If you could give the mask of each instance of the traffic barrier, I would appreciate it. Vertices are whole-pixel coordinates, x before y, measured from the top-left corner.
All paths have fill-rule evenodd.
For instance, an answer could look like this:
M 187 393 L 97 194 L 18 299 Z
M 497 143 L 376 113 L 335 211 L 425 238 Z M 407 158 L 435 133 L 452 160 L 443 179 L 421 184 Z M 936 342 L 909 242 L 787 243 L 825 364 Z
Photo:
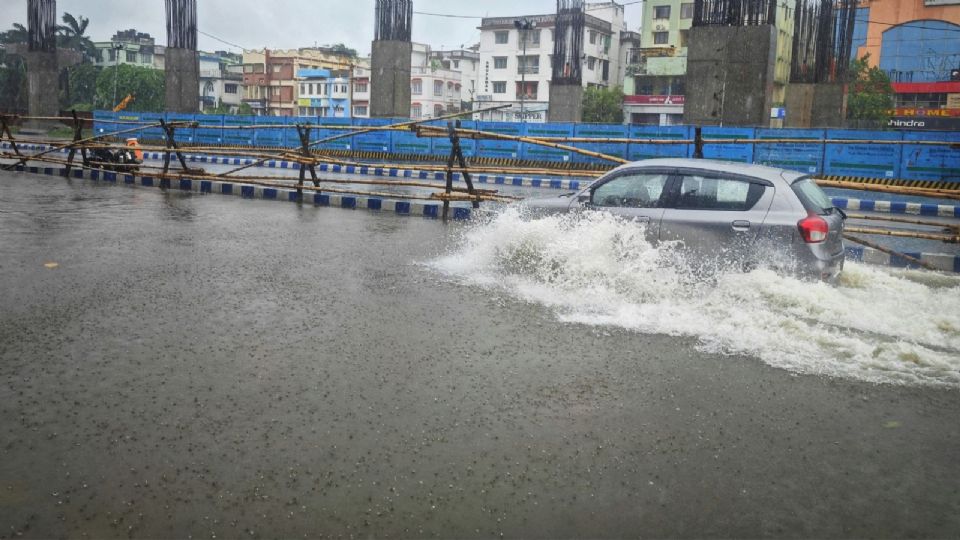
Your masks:
M 902 145 L 873 144 L 866 143 L 862 144 L 824 144 L 824 158 L 823 171 L 826 176 L 848 176 L 856 178 L 887 179 L 900 178 Z M 861 130 L 826 130 L 827 139 L 876 141 L 877 140 L 901 141 L 903 137 L 899 132 L 865 131 Z
M 910 268 L 917 269 L 921 267 L 900 256 L 886 253 L 872 248 L 861 246 L 846 246 L 845 251 L 847 260 L 869 264 L 902 268 Z M 909 257 L 917 259 L 938 270 L 946 272 L 960 273 L 960 257 L 949 254 L 923 253 L 916 252 L 902 253 Z
M 825 131 L 820 129 L 756 129 L 756 139 L 777 139 L 777 142 L 759 143 L 755 145 L 753 162 L 759 164 L 813 174 L 823 171 L 823 159 L 824 145 L 820 142 L 825 136 Z M 800 140 L 808 140 L 811 142 L 778 142 L 784 138 Z

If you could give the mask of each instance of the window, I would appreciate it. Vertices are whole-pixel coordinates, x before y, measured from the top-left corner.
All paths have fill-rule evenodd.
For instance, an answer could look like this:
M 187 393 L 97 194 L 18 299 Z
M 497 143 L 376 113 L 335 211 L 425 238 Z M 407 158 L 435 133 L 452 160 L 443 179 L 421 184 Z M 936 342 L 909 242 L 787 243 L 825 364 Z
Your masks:
M 588 57 L 587 60 L 587 65 L 588 69 L 592 71 L 595 69 L 596 59 L 597 58 L 592 57 Z
M 238 86 L 237 84 L 227 83 L 224 87 L 224 92 L 228 94 L 237 94 L 238 92 Z
M 142 63 L 147 64 L 152 64 L 153 60 L 153 55 L 149 53 L 141 53 L 141 59 Z
M 679 30 L 679 47 L 683 48 L 688 46 L 689 30 Z
M 117 50 L 110 48 L 112 49 L 108 49 L 108 53 L 109 61 L 113 62 L 114 61 L 115 61 L 117 57 L 116 54 Z
M 442 81 L 434 81 L 434 96 L 442 96 L 443 94 L 444 85 Z
M 590 30 L 592 31 L 589 31 L 589 43 L 592 44 L 596 44 L 597 42 L 597 33 L 598 32 Z
M 520 31 L 520 45 L 521 49 L 525 44 L 528 47 L 534 47 L 539 46 L 541 37 L 541 29 L 532 29 L 530 30 Z
M 663 6 L 653 6 L 654 14 L 653 19 L 669 19 L 670 17 L 671 6 L 667 5 Z
M 507 57 L 494 57 L 494 69 L 507 69 Z
M 507 44 L 509 41 L 509 31 L 499 31 L 494 33 L 495 39 L 495 44 Z
M 354 84 L 354 91 L 357 93 L 366 93 L 368 90 L 368 83 L 366 82 L 359 82 Z
M 413 103 L 411 107 L 411 118 L 420 118 L 422 114 L 422 108 L 421 104 L 417 103 Z
M 516 92 L 519 100 L 521 98 L 525 100 L 536 100 L 537 98 L 538 82 L 534 81 L 528 81 L 524 83 L 520 81 L 516 81 Z
M 506 81 L 494 81 L 493 84 L 493 94 L 506 94 Z
M 418 79 L 414 79 L 411 84 L 411 93 L 414 95 L 422 95 L 422 81 Z
M 459 62 L 458 60 L 454 60 L 453 63 L 453 68 L 455 69 L 459 69 Z
M 137 61 L 137 53 L 133 51 L 127 51 L 126 54 L 126 60 L 127 62 L 136 63 Z
M 653 34 L 654 40 L 654 44 L 667 44 L 669 40 L 669 32 L 654 32 Z
M 539 56 L 518 56 L 518 74 L 539 74 Z
M 243 68 L 243 72 L 246 73 L 253 73 L 253 66 L 251 65 L 244 65 Z
M 763 185 L 732 179 L 715 178 L 693 175 L 684 175 L 682 180 L 676 207 L 680 209 L 700 209 L 726 211 L 745 211 L 751 209 L 761 198 L 765 189 Z
M 433 114 L 434 112 L 434 117 L 438 117 L 443 115 L 444 111 L 443 106 L 441 105 L 436 105 L 435 104 Z
M 307 92 L 306 87 L 308 86 L 305 84 L 301 83 L 300 86 L 300 93 L 301 95 L 305 95 Z
M 367 114 L 367 106 L 363 105 L 365 106 L 355 106 L 354 109 L 354 115 L 357 116 L 366 116 Z
M 655 208 L 660 206 L 660 199 L 669 177 L 667 174 L 638 173 L 627 173 L 601 185 L 592 191 L 591 201 L 594 206 L 607 207 Z
M 281 70 L 281 66 L 279 65 L 273 65 L 272 68 L 272 72 L 275 73 L 279 73 Z
M 689 19 L 693 18 L 694 8 L 694 3 L 690 2 L 691 3 L 681 3 L 681 7 L 680 18 L 683 19 Z

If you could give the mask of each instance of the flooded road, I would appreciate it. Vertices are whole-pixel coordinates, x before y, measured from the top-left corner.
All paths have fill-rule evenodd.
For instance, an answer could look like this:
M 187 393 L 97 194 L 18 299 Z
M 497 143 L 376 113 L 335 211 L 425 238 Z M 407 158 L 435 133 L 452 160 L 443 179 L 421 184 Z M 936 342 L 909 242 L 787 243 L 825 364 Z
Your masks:
M 882 302 L 918 305 L 899 314 L 925 327 L 899 334 L 887 308 L 875 309 L 858 329 L 850 323 L 857 313 L 844 313 L 826 337 L 855 339 L 867 346 L 912 340 L 947 362 L 937 381 L 904 363 L 893 372 L 915 374 L 883 384 L 829 367 L 834 349 L 819 349 L 788 332 L 814 368 L 778 367 L 760 348 L 712 347 L 708 334 L 585 319 L 583 314 L 602 315 L 568 295 L 547 303 L 540 282 L 506 279 L 482 254 L 514 242 L 504 234 L 487 240 L 466 225 L 381 214 L 0 173 L 0 537 L 191 537 L 195 538 L 366 537 L 881 536 L 956 536 L 960 530 L 960 422 L 960 392 L 951 376 L 958 331 L 947 318 L 924 318 L 924 310 L 944 312 L 958 286 L 951 278 L 928 282 L 874 269 L 857 272 L 867 293 L 856 308 L 866 311 L 870 295 L 889 294 Z M 588 291 L 637 305 L 620 277 L 586 268 L 583 274 L 603 278 L 607 290 Z M 714 320 L 722 297 L 701 321 L 716 335 L 758 328 L 747 320 Z M 764 290 L 790 296 L 800 286 L 782 281 Z M 825 308 L 835 309 L 840 297 L 817 289 Z M 808 312 L 799 323 L 819 329 L 817 317 Z M 664 322 L 684 313 L 667 309 L 662 297 Z M 746 316 L 760 305 L 741 298 Z

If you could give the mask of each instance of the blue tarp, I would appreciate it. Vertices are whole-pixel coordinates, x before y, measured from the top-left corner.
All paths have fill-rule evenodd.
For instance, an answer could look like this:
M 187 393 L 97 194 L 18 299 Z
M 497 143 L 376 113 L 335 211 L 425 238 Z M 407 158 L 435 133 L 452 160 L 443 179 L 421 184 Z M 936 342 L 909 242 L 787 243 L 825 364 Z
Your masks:
M 870 178 L 899 178 L 901 161 L 901 145 L 887 144 L 824 144 L 824 174 L 836 176 L 852 176 Z M 827 130 L 826 135 L 828 139 L 841 140 L 883 140 L 898 141 L 903 138 L 900 132 L 888 132 L 853 130 Z
M 606 124 L 576 124 L 574 130 L 574 138 L 593 138 L 626 139 L 629 135 L 627 126 Z M 623 158 L 627 158 L 627 143 L 575 143 L 574 146 L 588 150 Z M 579 163 L 597 163 L 611 165 L 610 161 L 577 154 L 573 154 L 573 161 Z
M 574 154 L 570 151 L 526 143 L 521 143 L 521 159 L 535 161 L 571 162 Z M 570 138 L 574 136 L 575 124 L 571 123 L 529 123 L 526 129 L 526 136 L 540 138 L 553 138 L 557 137 Z
M 393 132 L 385 131 L 379 131 L 357 135 L 353 137 L 354 150 L 369 152 L 378 152 L 391 153 L 392 136 Z M 360 118 L 352 120 L 355 127 L 376 127 L 389 125 L 396 123 L 391 119 L 363 119 Z
M 705 144 L 703 148 L 703 157 L 707 159 L 717 159 L 747 163 L 753 163 L 754 145 L 750 143 L 718 143 L 716 144 Z M 724 139 L 728 140 L 737 139 L 754 139 L 757 131 L 753 128 L 705 127 L 701 130 L 703 139 Z
M 235 146 L 254 146 L 254 130 L 225 129 L 233 126 L 250 126 L 254 125 L 258 117 L 250 116 L 242 116 L 228 115 L 223 117 L 223 126 L 224 124 L 223 136 L 224 144 Z
M 516 159 L 520 159 L 521 146 L 519 142 L 507 140 L 488 140 L 484 139 L 477 142 L 477 150 L 478 154 L 486 158 L 493 158 Z M 516 136 L 525 136 L 527 124 L 507 122 L 477 122 L 477 130 Z
M 638 160 L 662 157 L 690 157 L 692 153 L 692 144 L 662 144 L 640 143 L 629 143 L 628 148 L 628 159 L 635 161 Z M 629 126 L 630 139 L 667 140 L 688 140 L 692 139 L 693 128 L 686 126 Z
M 194 116 L 194 120 L 198 122 L 198 126 L 211 126 L 209 127 L 197 127 L 195 131 L 195 141 L 199 144 L 209 144 L 216 145 L 223 144 L 223 139 L 224 133 L 223 128 L 224 117 L 221 115 L 214 115 L 198 114 Z
M 944 141 L 954 143 L 954 148 L 947 146 L 917 145 L 904 144 L 902 151 L 901 178 L 912 180 L 943 180 L 953 182 L 960 182 L 960 137 L 960 133 L 954 132 L 903 132 L 904 141 Z
M 823 169 L 823 146 L 822 140 L 826 136 L 823 129 L 757 129 L 757 139 L 809 139 L 810 143 L 798 142 L 779 143 L 779 142 L 756 144 L 754 156 L 755 163 L 812 174 L 820 173 Z

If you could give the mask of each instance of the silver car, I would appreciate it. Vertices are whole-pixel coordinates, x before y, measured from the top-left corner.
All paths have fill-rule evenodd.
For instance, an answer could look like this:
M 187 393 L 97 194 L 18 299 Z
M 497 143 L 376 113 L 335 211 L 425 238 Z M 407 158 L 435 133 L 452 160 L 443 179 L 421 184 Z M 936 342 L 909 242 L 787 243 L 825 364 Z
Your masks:
M 704 265 L 736 266 L 747 269 L 762 265 L 827 280 L 834 280 L 843 269 L 844 251 L 842 239 L 845 216 L 810 177 L 797 172 L 763 166 L 712 160 L 675 158 L 646 160 L 623 165 L 608 173 L 583 191 L 551 198 L 527 200 L 526 205 L 537 213 L 569 212 L 589 209 L 608 212 L 644 223 L 648 238 L 652 243 L 677 240 Z

